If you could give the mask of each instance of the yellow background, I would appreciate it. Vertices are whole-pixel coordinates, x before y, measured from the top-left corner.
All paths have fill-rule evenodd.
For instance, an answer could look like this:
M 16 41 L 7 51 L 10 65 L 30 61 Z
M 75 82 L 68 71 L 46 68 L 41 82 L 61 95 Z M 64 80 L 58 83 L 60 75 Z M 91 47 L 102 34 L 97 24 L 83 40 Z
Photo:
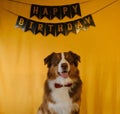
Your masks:
M 46 56 L 54 51 L 55 52 L 69 51 L 70 50 L 80 55 L 81 57 L 81 62 L 79 66 L 82 81 L 83 81 L 82 101 L 81 106 L 81 114 L 120 114 L 120 12 L 120 1 L 119 1 L 99 12 L 92 15 L 95 23 L 97 27 L 91 27 L 86 31 L 82 31 L 77 34 L 70 33 L 68 36 L 60 35 L 58 37 L 54 37 L 51 35 L 44 37 L 40 34 L 34 35 L 30 32 L 24 32 L 19 28 L 15 28 L 15 25 L 17 17 L 16 15 L 12 14 L 2 8 L 7 9 L 19 15 L 29 18 L 30 9 L 30 5 L 15 3 L 5 0 L 0 0 L 0 114 L 35 114 L 40 104 L 42 99 L 43 89 L 43 84 L 46 77 L 47 69 L 44 65 L 43 60 Z M 85 16 L 92 13 L 96 11 L 102 7 L 112 2 L 112 0 L 87 0 L 90 1 L 81 5 L 82 16 Z M 19 1 L 28 3 L 33 4 L 31 3 L 42 5 L 64 5 L 83 2 L 86 0 L 58 0 L 60 1 L 52 0 L 19 0 Z M 64 22 L 74 20 L 80 18 L 79 16 L 75 16 L 73 19 L 65 18 L 63 20 L 59 20 L 56 18 L 50 21 L 46 18 L 39 20 L 33 16 L 32 20 L 36 20 L 42 22 Z

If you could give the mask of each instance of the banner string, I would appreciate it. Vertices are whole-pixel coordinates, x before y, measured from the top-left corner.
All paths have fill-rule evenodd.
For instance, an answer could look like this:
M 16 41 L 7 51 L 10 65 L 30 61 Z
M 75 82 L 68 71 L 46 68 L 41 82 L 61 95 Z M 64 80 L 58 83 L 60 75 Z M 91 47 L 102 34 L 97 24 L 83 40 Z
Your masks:
M 18 3 L 22 4 L 31 5 L 33 4 L 22 2 L 15 0 L 7 0 L 9 1 Z M 84 1 L 79 4 L 83 4 L 89 2 L 91 1 L 89 1 Z
M 91 12 L 92 15 L 95 14 L 108 7 L 119 1 L 120 0 L 116 0 L 106 5 L 92 13 Z
M 17 16 L 19 15 L 5 8 L 1 8 L 8 12 L 16 16 Z
M 120 0 L 115 0 L 110 3 L 106 5 L 92 13 L 90 14 L 93 15 L 101 11 L 110 6 L 119 1 Z M 9 12 L 10 13 L 16 15 L 17 16 L 19 15 L 5 8 L 1 8 Z M 9 1 L 16 2 L 24 4 L 30 5 L 32 4 L 26 3 L 25 3 L 13 0 L 7 0 Z M 86 2 L 88 2 L 87 0 Z M 85 3 L 85 2 L 84 1 L 84 3 Z
M 29 3 L 27 3 L 14 0 L 7 0 L 9 1 L 18 3 L 28 5 L 32 5 Z

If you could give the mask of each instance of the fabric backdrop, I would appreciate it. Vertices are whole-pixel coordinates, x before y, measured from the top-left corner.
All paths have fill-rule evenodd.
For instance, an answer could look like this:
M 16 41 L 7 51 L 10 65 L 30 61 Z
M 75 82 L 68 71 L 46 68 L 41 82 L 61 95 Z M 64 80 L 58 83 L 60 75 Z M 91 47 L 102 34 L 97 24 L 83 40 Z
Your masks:
M 43 91 L 43 85 L 46 78 L 47 69 L 44 64 L 43 59 L 49 54 L 53 52 L 73 51 L 81 56 L 81 63 L 79 64 L 80 74 L 81 78 L 83 82 L 82 99 L 81 106 L 81 114 L 120 114 L 120 17 L 119 13 L 120 9 L 120 1 L 119 1 L 108 7 L 92 15 L 95 23 L 97 27 L 91 27 L 86 31 L 82 31 L 77 34 L 71 33 L 69 35 L 65 36 L 61 34 L 57 37 L 51 36 L 53 35 L 43 36 L 41 34 L 33 35 L 30 31 L 24 32 L 19 28 L 15 28 L 15 24 L 17 19 L 17 15 L 19 15 L 29 18 L 30 10 L 30 5 L 23 4 L 9 1 L 5 0 L 0 0 L 0 114 L 36 114 L 38 108 L 41 103 L 42 99 Z M 83 16 L 91 14 L 106 5 L 113 1 L 111 0 L 100 0 L 88 0 L 90 1 L 81 5 L 81 10 Z M 59 5 L 65 5 L 84 2 L 86 0 L 67 0 L 69 1 L 62 0 L 58 1 L 54 0 L 17 0 L 19 1 L 32 4 L 45 5 L 50 5 L 54 6 Z M 35 17 L 31 19 L 42 22 L 65 22 L 73 20 L 80 18 L 79 16 L 76 16 L 72 19 L 66 17 L 62 20 L 55 18 L 53 20 L 49 20 L 46 18 L 40 20 Z M 15 15 L 5 10 L 5 9 L 9 10 L 17 14 Z

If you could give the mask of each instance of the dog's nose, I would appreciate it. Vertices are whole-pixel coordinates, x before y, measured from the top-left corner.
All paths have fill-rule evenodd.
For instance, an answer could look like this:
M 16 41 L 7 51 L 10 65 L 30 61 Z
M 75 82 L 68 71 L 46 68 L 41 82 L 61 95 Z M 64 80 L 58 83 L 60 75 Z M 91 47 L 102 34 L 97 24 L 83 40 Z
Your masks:
M 62 69 L 66 70 L 68 68 L 68 64 L 66 63 L 62 63 L 61 65 Z

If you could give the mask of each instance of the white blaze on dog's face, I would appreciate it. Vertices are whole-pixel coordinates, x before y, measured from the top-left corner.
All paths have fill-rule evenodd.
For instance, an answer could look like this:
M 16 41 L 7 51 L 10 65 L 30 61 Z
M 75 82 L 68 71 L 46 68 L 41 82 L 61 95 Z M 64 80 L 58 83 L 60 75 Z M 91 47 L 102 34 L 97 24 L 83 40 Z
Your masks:
M 58 74 L 64 78 L 67 78 L 68 77 L 68 73 L 70 70 L 70 64 L 65 58 L 65 57 L 64 53 L 61 53 L 61 59 L 58 65 Z

